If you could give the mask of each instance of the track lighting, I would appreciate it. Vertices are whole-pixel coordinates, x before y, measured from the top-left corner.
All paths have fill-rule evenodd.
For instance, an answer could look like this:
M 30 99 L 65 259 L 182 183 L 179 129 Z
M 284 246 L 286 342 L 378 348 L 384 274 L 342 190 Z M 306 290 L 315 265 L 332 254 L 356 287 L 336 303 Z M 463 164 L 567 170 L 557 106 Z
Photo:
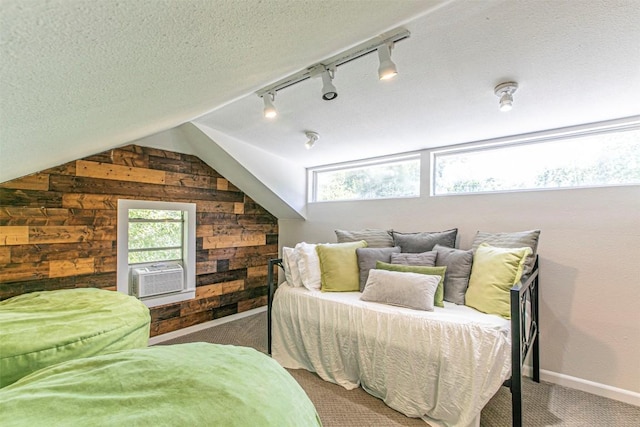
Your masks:
M 332 100 L 337 98 L 338 94 L 336 89 L 332 82 L 333 77 L 331 72 L 327 68 L 322 72 L 321 76 L 323 84 L 322 91 L 322 99 L 327 100 Z
M 397 74 L 396 66 L 391 60 L 390 50 L 397 42 L 410 38 L 410 32 L 402 27 L 380 35 L 363 43 L 308 67 L 256 91 L 257 96 L 263 98 L 264 104 L 264 116 L 271 119 L 276 116 L 277 112 L 273 104 L 277 92 L 313 77 L 321 76 L 323 82 L 322 95 L 323 100 L 333 100 L 339 95 L 332 82 L 336 68 L 351 61 L 355 60 L 371 53 L 377 51 L 380 61 L 378 73 L 380 79 L 389 79 Z
M 391 59 L 390 51 L 391 47 L 389 44 L 385 43 L 377 47 L 378 56 L 379 58 L 379 62 L 378 75 L 380 80 L 385 80 L 390 79 L 394 77 L 398 74 L 396 65 Z
M 307 149 L 311 149 L 319 138 L 319 134 L 315 132 L 311 131 L 306 131 L 305 134 L 308 139 L 308 140 L 305 144 L 305 148 Z
M 262 96 L 264 103 L 264 117 L 270 119 L 277 117 L 277 111 L 272 101 L 276 100 L 275 99 L 275 92 L 266 93 Z
M 519 85 L 515 82 L 505 82 L 500 84 L 495 87 L 494 92 L 496 96 L 500 97 L 499 104 L 500 111 L 504 112 L 511 111 L 513 104 L 513 94 L 517 89 Z

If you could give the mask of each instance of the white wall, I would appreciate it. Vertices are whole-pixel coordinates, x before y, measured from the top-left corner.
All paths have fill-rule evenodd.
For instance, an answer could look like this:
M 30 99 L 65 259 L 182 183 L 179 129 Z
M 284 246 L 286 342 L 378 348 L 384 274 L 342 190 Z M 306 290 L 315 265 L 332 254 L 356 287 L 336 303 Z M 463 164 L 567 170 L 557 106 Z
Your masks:
M 437 231 L 458 227 L 458 248 L 469 248 L 476 231 L 513 231 L 541 229 L 539 248 L 540 261 L 541 333 L 541 365 L 543 379 L 640 405 L 640 186 L 519 192 L 497 194 L 467 195 L 374 201 L 315 203 L 307 205 L 306 221 L 280 220 L 280 245 L 291 246 L 299 241 L 316 242 L 335 242 L 334 229 L 391 228 L 400 231 Z M 428 164 L 428 154 L 423 154 L 423 170 Z

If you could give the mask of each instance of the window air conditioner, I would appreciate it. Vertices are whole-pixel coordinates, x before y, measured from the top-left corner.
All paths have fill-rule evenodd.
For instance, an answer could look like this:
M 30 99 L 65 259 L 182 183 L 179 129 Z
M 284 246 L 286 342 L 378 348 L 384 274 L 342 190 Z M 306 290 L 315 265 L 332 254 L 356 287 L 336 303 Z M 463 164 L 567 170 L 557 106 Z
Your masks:
M 138 268 L 134 268 L 132 276 L 133 293 L 139 298 L 151 297 L 152 296 L 182 291 L 184 288 L 184 273 L 181 264 L 159 264 Z

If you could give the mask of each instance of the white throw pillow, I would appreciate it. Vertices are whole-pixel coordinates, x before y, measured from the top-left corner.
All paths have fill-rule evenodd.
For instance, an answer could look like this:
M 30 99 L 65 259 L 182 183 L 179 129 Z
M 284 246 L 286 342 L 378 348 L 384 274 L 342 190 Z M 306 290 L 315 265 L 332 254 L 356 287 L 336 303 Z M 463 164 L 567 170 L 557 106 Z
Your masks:
M 316 244 L 310 244 L 305 242 L 301 242 L 296 245 L 294 252 L 297 259 L 298 268 L 303 286 L 310 290 L 320 290 L 321 286 L 321 274 L 319 257 L 316 251 Z
M 297 257 L 294 248 L 286 247 L 282 247 L 283 255 L 283 263 L 285 274 L 285 279 L 290 286 L 297 287 L 301 287 L 303 286 L 300 274 L 297 263 Z
M 418 310 L 430 311 L 434 311 L 434 296 L 439 283 L 442 277 L 438 275 L 429 275 L 418 273 L 392 271 L 377 269 L 371 269 L 362 295 L 361 300 L 406 307 Z

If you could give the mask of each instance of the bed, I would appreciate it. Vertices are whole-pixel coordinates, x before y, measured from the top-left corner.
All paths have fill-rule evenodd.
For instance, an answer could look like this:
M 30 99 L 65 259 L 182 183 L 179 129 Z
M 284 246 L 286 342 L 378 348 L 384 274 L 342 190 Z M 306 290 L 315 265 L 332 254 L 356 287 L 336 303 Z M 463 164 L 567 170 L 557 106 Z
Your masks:
M 45 368 L 31 374 L 0 390 L 0 424 L 4 427 L 46 425 L 53 426 L 94 425 L 149 426 L 188 426 L 192 427 L 218 425 L 225 426 L 321 426 L 320 421 L 313 405 L 298 383 L 271 358 L 251 348 L 203 343 L 191 343 L 119 351 L 97 356 L 72 360 Z
M 538 309 L 538 265 L 536 257 L 532 272 L 509 290 L 511 320 L 479 312 L 469 307 L 445 302 L 443 308 L 437 307 L 431 312 L 362 301 L 360 292 L 322 292 L 291 286 L 286 282 L 276 285 L 273 272 L 274 266 L 284 267 L 281 259 L 271 260 L 269 268 L 268 331 L 268 348 L 273 357 L 285 367 L 315 372 L 323 379 L 350 389 L 360 386 L 369 393 L 381 399 L 389 406 L 410 417 L 421 418 L 433 426 L 479 426 L 481 410 L 502 385 L 509 387 L 512 394 L 513 426 L 522 425 L 522 392 L 521 381 L 523 360 L 531 353 L 533 379 L 539 382 Z

